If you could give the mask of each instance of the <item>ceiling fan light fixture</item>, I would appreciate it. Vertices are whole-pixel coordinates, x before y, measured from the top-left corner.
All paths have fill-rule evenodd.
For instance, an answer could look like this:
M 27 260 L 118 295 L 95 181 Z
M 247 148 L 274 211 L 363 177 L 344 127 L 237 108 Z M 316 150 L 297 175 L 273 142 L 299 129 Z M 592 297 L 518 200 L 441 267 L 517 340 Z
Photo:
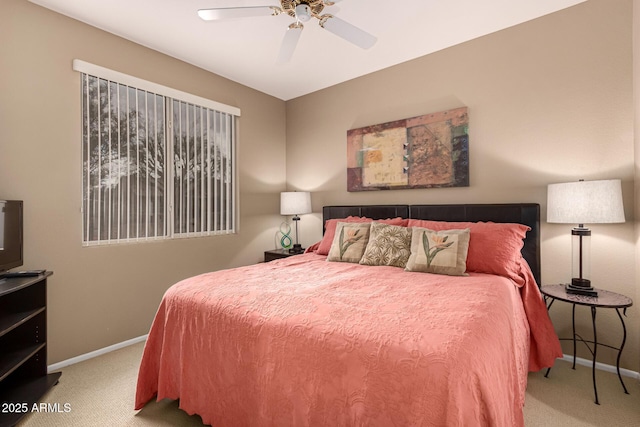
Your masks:
M 295 8 L 296 19 L 302 22 L 308 22 L 311 18 L 311 9 L 308 4 L 304 3 L 299 3 Z

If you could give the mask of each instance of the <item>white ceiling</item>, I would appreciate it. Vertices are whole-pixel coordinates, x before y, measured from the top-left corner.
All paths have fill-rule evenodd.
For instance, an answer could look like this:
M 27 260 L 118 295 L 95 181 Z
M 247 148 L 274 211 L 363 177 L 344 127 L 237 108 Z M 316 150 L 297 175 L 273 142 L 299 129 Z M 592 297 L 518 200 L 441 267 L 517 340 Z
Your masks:
M 318 26 L 316 19 L 306 23 L 292 60 L 283 66 L 275 63 L 286 28 L 294 19 L 286 15 L 247 18 L 229 21 L 205 22 L 195 13 L 199 8 L 278 5 L 280 0 L 28 0 L 37 4 L 184 61 L 283 100 L 288 100 L 509 27 L 574 5 L 587 0 L 411 0 L 393 1 L 371 0 L 343 0 L 334 6 L 326 7 L 324 13 L 330 13 L 378 37 L 377 43 L 370 50 L 362 50 Z

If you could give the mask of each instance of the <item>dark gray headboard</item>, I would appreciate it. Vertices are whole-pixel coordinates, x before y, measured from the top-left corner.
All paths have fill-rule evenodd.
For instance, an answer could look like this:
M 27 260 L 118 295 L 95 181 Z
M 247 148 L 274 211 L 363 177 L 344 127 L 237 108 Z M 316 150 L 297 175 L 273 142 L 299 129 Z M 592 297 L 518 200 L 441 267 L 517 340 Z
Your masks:
M 465 204 L 443 205 L 366 205 L 344 206 L 323 206 L 323 225 L 328 219 L 343 218 L 350 216 L 363 216 L 375 219 L 381 219 L 398 217 L 442 221 L 470 221 L 474 222 L 483 221 L 524 224 L 531 228 L 524 241 L 522 252 L 523 256 L 528 263 L 538 284 L 541 285 L 540 244 L 540 205 L 533 203 L 515 203 L 511 204 Z

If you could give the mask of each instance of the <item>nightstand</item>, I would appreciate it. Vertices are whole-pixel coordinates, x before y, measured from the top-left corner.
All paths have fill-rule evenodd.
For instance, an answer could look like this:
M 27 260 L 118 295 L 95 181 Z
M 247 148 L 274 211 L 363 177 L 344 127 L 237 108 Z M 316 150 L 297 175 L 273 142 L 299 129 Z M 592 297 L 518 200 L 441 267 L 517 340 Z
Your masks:
M 599 345 L 619 351 L 618 352 L 616 366 L 619 379 L 626 394 L 629 394 L 621 377 L 619 364 L 622 351 L 626 341 L 626 327 L 620 309 L 623 309 L 623 313 L 626 317 L 626 309 L 633 304 L 632 300 L 627 296 L 613 292 L 601 289 L 596 289 L 598 296 L 587 296 L 567 293 L 563 284 L 542 286 L 541 291 L 544 296 L 545 302 L 548 303 L 547 307 L 548 311 L 556 300 L 572 304 L 572 322 L 573 338 L 561 338 L 561 340 L 573 340 L 573 369 L 575 369 L 576 357 L 576 339 L 582 341 L 588 348 L 593 356 L 592 361 L 592 375 L 595 399 L 595 403 L 599 405 L 596 383 L 595 371 L 597 350 Z M 623 332 L 623 338 L 619 347 L 598 343 L 596 331 L 596 308 L 602 308 L 615 309 L 621 323 Z M 593 327 L 593 341 L 584 340 L 575 330 L 575 311 L 576 305 L 578 305 L 590 307 Z M 551 368 L 548 368 L 545 377 L 547 377 Z M 589 345 L 592 344 L 593 348 Z
M 274 250 L 269 250 L 264 252 L 264 262 L 269 262 L 277 259 L 286 258 L 290 256 L 293 256 L 298 254 L 289 253 L 289 249 L 276 249 Z

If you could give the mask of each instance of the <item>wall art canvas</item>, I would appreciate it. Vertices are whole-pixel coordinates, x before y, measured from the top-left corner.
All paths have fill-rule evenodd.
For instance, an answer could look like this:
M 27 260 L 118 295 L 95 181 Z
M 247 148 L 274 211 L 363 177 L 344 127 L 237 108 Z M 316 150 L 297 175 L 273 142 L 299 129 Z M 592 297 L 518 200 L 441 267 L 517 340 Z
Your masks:
M 469 186 L 468 121 L 467 106 L 455 109 L 351 130 L 347 130 L 347 181 L 348 191 L 358 191 L 421 188 Z

